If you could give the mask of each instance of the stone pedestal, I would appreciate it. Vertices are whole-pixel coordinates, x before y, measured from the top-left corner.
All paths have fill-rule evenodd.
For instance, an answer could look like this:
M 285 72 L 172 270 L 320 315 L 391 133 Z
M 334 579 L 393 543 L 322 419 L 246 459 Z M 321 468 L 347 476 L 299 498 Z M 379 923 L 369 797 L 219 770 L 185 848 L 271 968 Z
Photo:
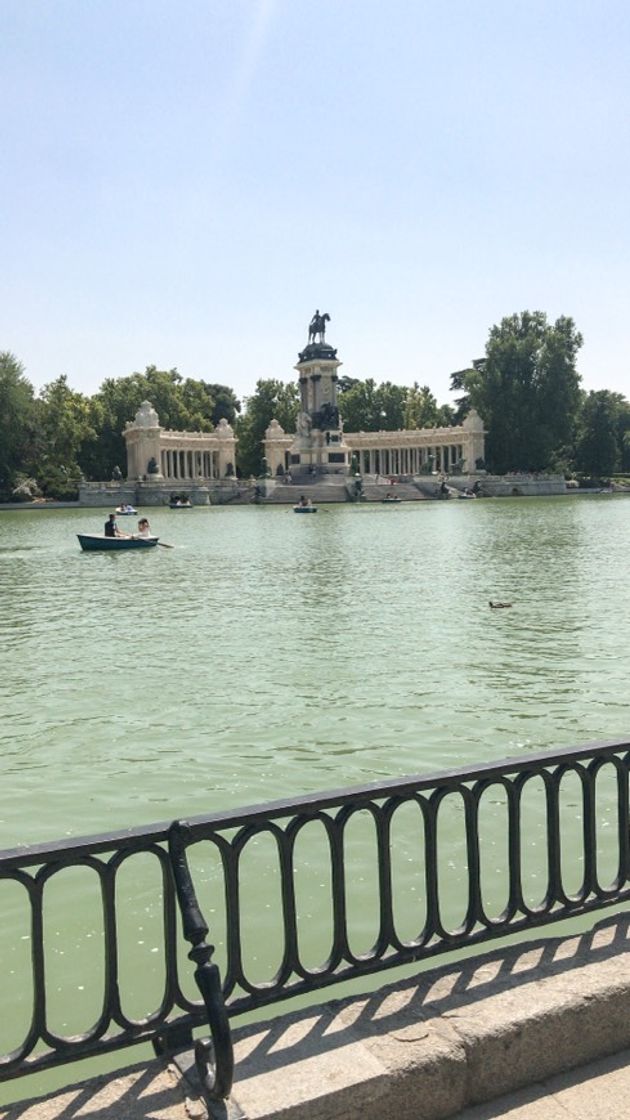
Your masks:
M 345 441 L 337 403 L 337 371 L 342 363 L 337 359 L 336 350 L 324 343 L 313 343 L 300 353 L 298 362 L 295 368 L 298 373 L 301 399 L 301 411 L 298 420 L 296 435 L 289 449 L 288 468 L 293 476 L 299 477 L 327 474 L 349 474 L 351 452 Z

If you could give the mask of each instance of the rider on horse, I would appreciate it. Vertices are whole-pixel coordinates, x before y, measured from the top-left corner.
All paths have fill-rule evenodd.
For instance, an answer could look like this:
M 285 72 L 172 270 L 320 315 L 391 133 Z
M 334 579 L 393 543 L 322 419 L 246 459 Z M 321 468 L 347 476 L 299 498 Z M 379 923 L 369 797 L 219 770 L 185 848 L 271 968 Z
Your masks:
M 326 313 L 320 316 L 319 309 L 317 309 L 309 325 L 309 336 L 308 334 L 309 344 L 315 341 L 315 336 L 319 334 L 319 343 L 324 342 L 325 336 L 326 322 L 330 320 L 330 316 Z

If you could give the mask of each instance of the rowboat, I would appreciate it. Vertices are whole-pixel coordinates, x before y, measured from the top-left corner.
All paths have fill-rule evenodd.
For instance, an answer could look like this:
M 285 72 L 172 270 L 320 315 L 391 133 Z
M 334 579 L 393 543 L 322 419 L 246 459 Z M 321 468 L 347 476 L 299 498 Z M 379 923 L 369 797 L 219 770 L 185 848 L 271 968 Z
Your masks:
M 390 505 L 401 503 L 402 499 L 397 496 L 393 497 L 387 497 L 381 500 L 381 504 Z
M 101 534 L 77 534 L 82 551 L 112 551 L 153 548 L 158 544 L 159 538 L 155 537 L 106 537 Z
M 310 505 L 298 505 L 293 507 L 295 513 L 309 514 L 313 514 L 317 512 L 317 507 Z
M 178 502 L 169 502 L 169 509 L 190 509 L 194 508 L 192 503 L 190 501 L 186 502 Z
M 117 516 L 133 516 L 137 515 L 137 510 L 132 507 L 127 507 L 123 508 L 116 508 L 115 512 Z

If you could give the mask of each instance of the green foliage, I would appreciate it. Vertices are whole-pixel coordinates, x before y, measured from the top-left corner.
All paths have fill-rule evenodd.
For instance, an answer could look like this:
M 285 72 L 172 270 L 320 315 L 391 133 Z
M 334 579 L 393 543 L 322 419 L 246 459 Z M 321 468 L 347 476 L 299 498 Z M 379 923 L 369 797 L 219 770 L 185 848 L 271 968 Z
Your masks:
M 454 410 L 448 405 L 438 406 L 436 399 L 427 386 L 419 387 L 417 382 L 410 388 L 387 382 L 377 385 L 373 379 L 362 380 L 340 377 L 338 385 L 339 392 L 338 403 L 345 430 L 349 432 L 412 429 L 449 426 L 453 423 Z
M 73 477 L 78 475 L 78 458 L 84 444 L 94 441 L 98 436 L 92 424 L 92 413 L 89 399 L 82 394 L 69 389 L 66 375 L 62 375 L 54 381 L 44 386 L 36 403 L 37 437 L 39 445 L 38 452 L 38 463 L 47 467 L 50 478 L 56 477 L 55 471 L 62 468 Z M 40 483 L 46 494 L 46 489 L 40 479 Z
M 11 490 L 18 480 L 18 473 L 32 456 L 32 447 L 35 423 L 33 389 L 25 375 L 23 367 L 14 355 L 6 351 L 0 353 L 0 490 L 9 498 Z
M 236 422 L 237 414 L 241 412 L 241 405 L 234 392 L 231 388 L 220 384 L 212 383 L 206 383 L 206 389 L 214 401 L 214 407 L 211 416 L 212 423 L 215 427 L 222 419 L 226 419 L 229 424 L 233 426 Z
M 583 340 L 570 317 L 560 317 L 552 326 L 543 312 L 526 312 L 505 318 L 490 330 L 485 359 L 474 362 L 472 368 L 451 375 L 451 389 L 465 393 L 458 403 L 459 411 L 468 406 L 474 406 L 483 418 L 488 432 L 486 454 L 490 469 L 500 473 L 518 469 L 541 470 L 548 468 L 554 456 L 574 441 L 581 399 L 579 374 L 576 369 L 576 357 Z
M 245 400 L 245 414 L 237 421 L 236 432 L 238 438 L 237 453 L 237 465 L 242 476 L 247 477 L 253 475 L 257 477 L 264 473 L 263 458 L 264 454 L 263 443 L 266 430 L 272 419 L 276 419 L 286 432 L 295 431 L 299 407 L 299 391 L 294 383 L 285 383 L 275 379 L 261 379 L 257 382 L 255 393 Z
M 389 430 L 399 430 L 404 426 L 405 406 L 408 389 L 386 381 L 378 386 L 372 378 L 364 381 L 346 378 L 340 379 L 338 403 L 345 430 L 351 432 Z
M 413 386 L 407 390 L 404 410 L 403 427 L 412 430 L 428 428 L 451 426 L 454 421 L 454 409 L 448 405 L 438 406 L 436 398 L 427 385 L 420 387 L 416 381 Z
M 630 404 L 621 394 L 603 390 L 589 393 L 584 399 L 579 422 L 579 432 L 576 449 L 576 468 L 582 474 L 598 478 L 609 477 L 617 471 L 627 467 L 630 448 Z
M 223 417 L 233 424 L 241 405 L 230 387 L 191 378 L 183 379 L 176 369 L 159 370 L 152 364 L 142 373 L 134 373 L 126 377 L 106 379 L 90 403 L 93 425 L 98 434 L 98 439 L 83 446 L 81 457 L 81 465 L 87 477 L 95 479 L 109 479 L 114 466 L 126 462 L 126 447 L 122 433 L 127 422 L 132 421 L 143 400 L 149 400 L 158 413 L 161 426 L 174 430 L 211 431 Z

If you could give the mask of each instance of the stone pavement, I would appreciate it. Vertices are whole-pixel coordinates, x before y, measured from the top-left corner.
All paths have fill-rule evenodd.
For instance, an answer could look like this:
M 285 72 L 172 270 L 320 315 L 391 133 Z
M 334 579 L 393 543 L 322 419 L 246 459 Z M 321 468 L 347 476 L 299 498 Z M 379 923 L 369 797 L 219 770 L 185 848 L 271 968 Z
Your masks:
M 592 1063 L 580 1069 L 557 1076 L 489 1103 L 467 1109 L 451 1120 L 611 1120 L 611 1116 L 622 1120 L 630 1115 L 630 1051 L 626 1050 L 618 1054 Z
M 129 1067 L 120 1075 L 111 1074 L 99 1077 L 46 1097 L 11 1105 L 3 1109 L 0 1105 L 0 1120 L 205 1120 L 206 1110 L 198 1101 L 190 1098 L 185 1091 L 180 1080 L 170 1068 L 165 1068 L 158 1059 L 148 1064 L 144 1062 L 134 1067 Z

